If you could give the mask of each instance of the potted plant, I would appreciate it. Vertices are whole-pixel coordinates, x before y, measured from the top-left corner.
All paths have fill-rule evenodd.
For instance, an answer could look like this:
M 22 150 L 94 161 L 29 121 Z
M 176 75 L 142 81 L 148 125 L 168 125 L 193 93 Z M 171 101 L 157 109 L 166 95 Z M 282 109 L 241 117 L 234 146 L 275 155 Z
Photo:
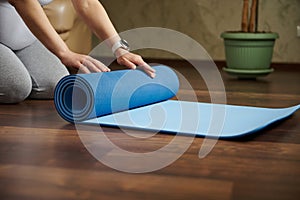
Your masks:
M 252 0 L 251 8 L 249 8 L 249 0 L 243 0 L 242 20 L 241 25 L 241 31 L 232 31 L 224 32 L 220 35 L 224 40 L 226 63 L 226 67 L 223 68 L 224 71 L 239 78 L 255 78 L 259 76 L 264 76 L 274 71 L 270 67 L 272 59 L 275 40 L 279 37 L 277 33 L 271 32 L 258 32 L 258 14 L 259 0 Z

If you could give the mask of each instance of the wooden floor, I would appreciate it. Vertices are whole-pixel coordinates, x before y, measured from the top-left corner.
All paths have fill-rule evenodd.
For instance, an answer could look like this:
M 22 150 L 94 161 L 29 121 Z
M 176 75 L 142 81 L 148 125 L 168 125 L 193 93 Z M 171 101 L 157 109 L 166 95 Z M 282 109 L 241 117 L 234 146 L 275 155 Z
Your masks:
M 106 166 L 94 158 L 83 145 L 77 133 L 75 126 L 62 120 L 56 112 L 53 101 L 28 100 L 16 105 L 0 105 L 0 199 L 31 199 L 56 199 L 120 199 L 124 200 L 141 199 L 267 199 L 299 199 L 300 195 L 300 111 L 296 112 L 293 116 L 282 122 L 249 137 L 233 140 L 219 140 L 209 155 L 202 159 L 197 156 L 204 138 L 195 138 L 189 149 L 176 161 L 167 167 L 151 173 L 141 174 L 131 174 L 117 171 Z M 300 65 L 274 64 L 275 72 L 266 77 L 255 80 L 238 80 L 229 76 L 221 71 L 225 85 L 228 104 L 268 107 L 286 107 L 300 103 Z M 174 135 L 158 134 L 147 140 L 137 140 L 128 138 L 120 129 L 112 128 L 104 128 L 105 133 L 122 148 L 135 152 L 149 152 L 169 144 Z M 210 102 L 210 97 L 204 82 L 198 74 L 184 61 L 159 61 L 174 67 L 188 79 L 195 90 L 199 101 Z M 189 101 L 191 91 L 181 87 L 179 93 Z M 218 62 L 218 66 L 222 67 L 222 62 Z M 215 89 L 215 94 L 221 91 Z M 91 130 L 90 134 L 97 134 Z M 140 131 L 141 134 L 150 134 Z

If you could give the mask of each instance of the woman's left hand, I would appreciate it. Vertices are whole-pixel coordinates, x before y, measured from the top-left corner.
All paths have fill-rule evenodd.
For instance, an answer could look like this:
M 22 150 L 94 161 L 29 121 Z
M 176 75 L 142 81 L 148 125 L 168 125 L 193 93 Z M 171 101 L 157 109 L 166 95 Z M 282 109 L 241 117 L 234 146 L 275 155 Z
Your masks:
M 126 66 L 131 69 L 136 69 L 137 66 L 142 68 L 146 74 L 147 74 L 152 78 L 154 78 L 156 74 L 155 75 L 155 70 L 149 65 L 145 62 L 141 56 L 130 52 L 126 50 L 119 48 L 115 53 L 117 58 L 117 62 L 121 65 L 122 65 Z

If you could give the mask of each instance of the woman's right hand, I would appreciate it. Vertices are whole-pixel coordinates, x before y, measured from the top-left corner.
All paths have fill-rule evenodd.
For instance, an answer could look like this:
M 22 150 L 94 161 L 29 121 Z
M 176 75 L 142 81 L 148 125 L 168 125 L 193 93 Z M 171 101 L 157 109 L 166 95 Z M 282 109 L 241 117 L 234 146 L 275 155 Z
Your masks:
M 21 1 L 17 0 L 9 0 L 9 3 L 14 6 L 18 13 L 34 35 L 54 54 L 59 58 L 64 65 L 78 69 L 80 73 L 102 72 L 106 72 L 111 70 L 99 61 L 87 55 L 77 54 L 79 53 L 72 52 L 60 37 L 52 26 L 49 20 L 45 14 L 43 10 L 38 1 L 30 0 L 26 0 Z
M 111 70 L 101 62 L 100 61 L 95 59 L 90 56 L 76 53 L 71 51 L 66 51 L 68 52 L 65 52 L 58 56 L 63 64 L 69 67 L 72 67 L 79 70 L 77 71 L 80 73 L 84 73 L 103 72 L 108 72 Z

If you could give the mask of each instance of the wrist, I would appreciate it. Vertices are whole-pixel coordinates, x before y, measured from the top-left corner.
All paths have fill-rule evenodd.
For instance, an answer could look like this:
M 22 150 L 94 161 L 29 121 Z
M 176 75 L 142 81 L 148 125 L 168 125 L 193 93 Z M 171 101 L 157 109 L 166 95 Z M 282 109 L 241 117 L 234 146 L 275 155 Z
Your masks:
M 72 54 L 73 52 L 71 50 L 67 49 L 60 51 L 56 54 L 59 59 L 64 65 L 68 66 L 70 61 L 71 56 L 72 58 Z
M 70 49 L 66 48 L 62 49 L 58 51 L 57 50 L 56 56 L 61 60 L 65 59 L 64 58 L 68 57 L 68 56 L 70 53 L 71 52 Z
M 129 52 L 130 48 L 130 47 L 127 41 L 123 39 L 121 39 L 117 41 L 112 45 L 111 49 L 113 54 L 117 57 L 118 57 L 124 54 Z
M 117 59 L 118 58 L 128 53 L 129 53 L 129 51 L 122 48 L 118 48 L 115 52 L 114 55 Z

